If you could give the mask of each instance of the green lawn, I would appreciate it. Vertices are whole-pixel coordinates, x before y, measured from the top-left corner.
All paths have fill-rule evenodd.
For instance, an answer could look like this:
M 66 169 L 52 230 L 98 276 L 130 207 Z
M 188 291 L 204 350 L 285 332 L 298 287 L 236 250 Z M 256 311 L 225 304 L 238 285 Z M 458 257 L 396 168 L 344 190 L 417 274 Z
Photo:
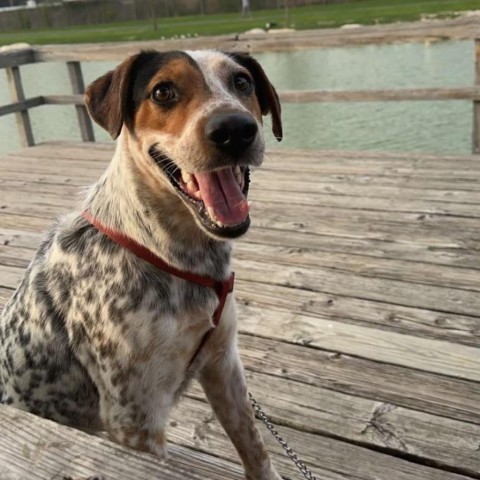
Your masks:
M 286 16 L 284 10 L 253 11 L 253 19 L 243 19 L 237 14 L 221 14 L 202 16 L 185 16 L 158 19 L 158 28 L 155 32 L 151 21 L 134 21 L 130 22 L 47 30 L 27 31 L 0 34 L 0 45 L 18 42 L 25 42 L 33 44 L 147 40 L 186 35 L 214 35 L 243 32 L 254 27 L 264 27 L 267 22 L 276 23 L 278 27 L 286 26 Z M 421 14 L 438 14 L 442 16 L 450 16 L 452 12 L 479 8 L 479 0 L 358 0 L 351 3 L 309 6 L 290 9 L 289 26 L 298 29 L 308 29 L 334 27 L 347 23 L 373 24 L 418 20 Z

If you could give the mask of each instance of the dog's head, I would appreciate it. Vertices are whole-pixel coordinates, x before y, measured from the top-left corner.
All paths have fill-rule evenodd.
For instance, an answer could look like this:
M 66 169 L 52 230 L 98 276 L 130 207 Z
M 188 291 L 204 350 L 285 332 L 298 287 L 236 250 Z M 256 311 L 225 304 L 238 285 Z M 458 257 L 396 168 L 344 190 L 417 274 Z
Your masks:
M 261 116 L 271 114 L 273 133 L 279 141 L 282 137 L 280 106 L 276 92 L 259 64 L 250 56 L 209 51 L 162 53 L 148 50 L 129 58 L 116 68 L 91 84 L 85 95 L 85 102 L 93 119 L 110 133 L 115 140 L 122 132 L 129 137 L 129 142 L 152 168 L 147 168 L 148 175 L 156 175 L 163 186 L 183 201 L 200 227 L 209 234 L 221 239 L 236 237 L 246 232 L 250 222 L 247 198 L 249 179 L 249 166 L 260 166 L 264 153 L 264 142 Z

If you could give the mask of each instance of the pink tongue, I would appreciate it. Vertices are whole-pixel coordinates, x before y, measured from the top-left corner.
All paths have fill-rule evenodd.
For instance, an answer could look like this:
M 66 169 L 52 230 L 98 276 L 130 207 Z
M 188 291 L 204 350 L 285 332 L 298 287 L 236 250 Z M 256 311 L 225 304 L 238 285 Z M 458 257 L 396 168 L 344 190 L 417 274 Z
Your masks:
M 205 207 L 213 209 L 218 220 L 227 225 L 236 225 L 244 222 L 248 215 L 249 209 L 247 201 L 235 179 L 232 169 L 223 169 L 215 172 L 199 173 L 195 175 Z

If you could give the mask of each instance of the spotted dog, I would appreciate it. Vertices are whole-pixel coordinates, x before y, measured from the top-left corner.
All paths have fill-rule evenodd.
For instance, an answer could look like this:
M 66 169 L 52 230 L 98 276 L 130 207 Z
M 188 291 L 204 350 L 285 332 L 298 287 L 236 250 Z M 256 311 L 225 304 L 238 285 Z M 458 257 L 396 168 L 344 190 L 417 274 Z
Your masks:
M 21 283 L 3 311 L 0 324 L 0 402 L 79 428 L 106 431 L 111 439 L 134 448 L 166 457 L 166 426 L 169 413 L 190 379 L 197 376 L 218 418 L 232 440 L 245 466 L 246 478 L 254 480 L 277 480 L 281 478 L 272 465 L 254 422 L 236 342 L 236 311 L 232 293 L 227 297 L 218 326 L 199 350 L 220 301 L 214 290 L 163 271 L 119 243 L 107 232 L 117 232 L 178 270 L 222 282 L 230 276 L 231 240 L 244 234 L 250 225 L 248 201 L 249 167 L 261 165 L 264 153 L 262 116 L 271 114 L 273 134 L 281 140 L 282 130 L 278 96 L 258 63 L 248 56 L 210 51 L 160 53 L 148 50 L 131 57 L 90 85 L 84 98 L 92 118 L 118 140 L 115 155 L 103 175 L 90 190 L 81 208 L 57 221 L 38 250 Z

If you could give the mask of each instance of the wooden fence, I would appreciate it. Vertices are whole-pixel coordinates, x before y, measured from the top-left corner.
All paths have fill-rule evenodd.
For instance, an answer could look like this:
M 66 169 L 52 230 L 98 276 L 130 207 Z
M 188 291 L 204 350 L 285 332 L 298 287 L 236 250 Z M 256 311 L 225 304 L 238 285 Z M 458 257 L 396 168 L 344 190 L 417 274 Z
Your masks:
M 75 105 L 80 130 L 83 141 L 95 141 L 91 120 L 83 103 L 84 83 L 80 61 L 123 60 L 128 52 L 123 48 L 110 48 L 104 51 L 100 48 L 96 49 L 94 55 L 70 53 L 63 48 L 52 46 L 51 47 L 31 48 L 0 53 L 0 68 L 6 69 L 12 103 L 0 107 L 0 115 L 15 114 L 21 142 L 23 146 L 32 146 L 35 142 L 29 115 L 29 109 L 44 105 Z M 299 103 L 316 102 L 362 102 L 395 101 L 433 101 L 460 100 L 473 102 L 473 119 L 472 152 L 480 155 L 480 38 L 475 40 L 475 78 L 473 87 L 375 90 L 341 91 L 280 91 L 280 97 L 283 102 Z M 25 98 L 21 78 L 20 69 L 22 65 L 47 61 L 66 61 L 72 88 L 72 95 L 48 95 Z

